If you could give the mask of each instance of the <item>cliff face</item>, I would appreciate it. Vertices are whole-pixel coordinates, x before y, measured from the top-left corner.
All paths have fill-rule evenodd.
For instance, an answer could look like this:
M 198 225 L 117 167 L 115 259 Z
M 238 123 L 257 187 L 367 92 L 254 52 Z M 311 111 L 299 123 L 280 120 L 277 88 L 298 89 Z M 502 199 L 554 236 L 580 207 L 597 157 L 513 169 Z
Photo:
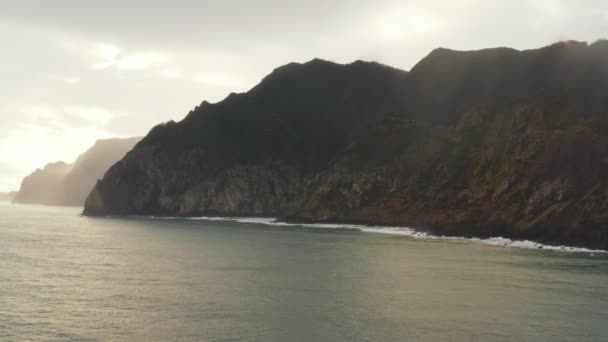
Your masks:
M 85 215 L 122 214 L 187 215 L 213 214 L 277 216 L 292 220 L 354 222 L 424 226 L 439 233 L 478 236 L 503 236 L 608 249 L 608 181 L 604 180 L 608 165 L 608 44 L 567 42 L 523 52 L 505 48 L 466 52 L 436 49 L 408 73 L 376 64 L 359 62 L 344 66 L 317 60 L 302 65 L 292 64 L 276 70 L 248 93 L 231 96 L 217 104 L 204 103 L 179 123 L 159 125 L 121 161 L 111 168 L 86 199 Z
M 69 164 L 62 162 L 50 163 L 43 169 L 38 169 L 22 181 L 21 187 L 13 199 L 15 203 L 75 206 L 83 205 L 86 197 L 97 181 L 113 163 L 119 160 L 138 142 L 140 138 L 131 138 L 129 139 L 109 139 L 97 141 L 94 146 L 78 157 L 75 163 Z
M 102 178 L 105 172 L 111 166 L 123 157 L 142 138 L 136 137 L 125 139 L 109 139 L 99 140 L 89 149 L 78 157 L 70 171 L 64 178 L 61 185 L 62 186 L 63 198 L 62 203 L 66 205 L 79 206 L 83 205 L 86 198 L 98 179 Z
M 171 122 L 155 127 L 127 156 L 111 169 L 86 200 L 85 213 L 93 215 L 116 214 L 195 215 L 204 214 L 280 215 L 297 209 L 300 197 L 313 177 L 323 170 L 359 135 L 380 116 L 398 110 L 398 105 L 392 100 L 401 88 L 407 73 L 374 63 L 355 62 L 349 65 L 339 65 L 319 60 L 314 60 L 305 64 L 290 64 L 277 69 L 268 76 L 257 86 L 245 94 L 232 94 L 218 104 L 203 103 L 179 123 Z
M 64 162 L 48 163 L 43 169 L 38 169 L 23 179 L 20 189 L 17 193 L 13 200 L 14 203 L 31 204 L 45 204 L 49 205 L 60 202 L 62 198 L 61 185 L 63 179 L 70 170 L 72 166 Z

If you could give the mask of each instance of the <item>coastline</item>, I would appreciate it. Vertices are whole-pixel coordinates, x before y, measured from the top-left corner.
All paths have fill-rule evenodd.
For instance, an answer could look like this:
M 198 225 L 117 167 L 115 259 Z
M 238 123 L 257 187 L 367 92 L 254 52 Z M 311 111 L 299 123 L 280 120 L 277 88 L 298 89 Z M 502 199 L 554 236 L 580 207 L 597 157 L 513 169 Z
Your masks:
M 188 216 L 166 216 L 144 215 L 118 215 L 92 216 L 82 215 L 89 217 L 116 218 L 148 219 L 161 220 L 189 220 L 212 221 L 235 222 L 245 224 L 253 224 L 280 227 L 299 227 L 322 230 L 357 231 L 368 233 L 384 234 L 410 237 L 415 239 L 455 241 L 484 244 L 494 246 L 541 250 L 547 250 L 559 252 L 598 254 L 608 254 L 608 250 L 591 248 L 584 246 L 580 246 L 564 244 L 554 244 L 524 239 L 514 239 L 503 236 L 475 236 L 467 234 L 442 234 L 437 232 L 437 227 L 423 228 L 416 228 L 405 225 L 387 225 L 368 223 L 353 223 L 334 221 L 306 222 L 302 221 L 286 220 L 280 218 L 257 215 L 232 215 L 228 216 L 214 215 Z

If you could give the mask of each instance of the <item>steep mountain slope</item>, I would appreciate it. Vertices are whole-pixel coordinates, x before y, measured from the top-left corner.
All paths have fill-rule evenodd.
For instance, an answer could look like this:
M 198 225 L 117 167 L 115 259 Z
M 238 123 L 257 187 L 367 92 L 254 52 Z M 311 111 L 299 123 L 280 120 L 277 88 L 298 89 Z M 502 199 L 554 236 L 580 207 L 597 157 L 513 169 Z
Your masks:
M 446 234 L 526 238 L 552 243 L 564 243 L 608 249 L 608 183 L 604 178 L 608 164 L 608 42 L 591 43 L 563 42 L 537 50 L 519 51 L 504 48 L 465 52 L 437 48 L 408 73 L 371 63 L 357 62 L 346 66 L 315 60 L 302 65 L 292 64 L 276 70 L 248 93 L 231 96 L 217 104 L 204 103 L 180 122 L 157 126 L 137 147 L 111 169 L 86 200 L 85 215 L 121 214 L 192 215 L 204 214 L 277 216 L 292 220 L 354 222 L 415 225 Z
M 16 203 L 76 206 L 83 205 L 85 198 L 98 180 L 110 166 L 121 159 L 141 138 L 130 138 L 128 139 L 113 139 L 99 140 L 89 149 L 77 158 L 76 163 L 70 164 L 62 162 L 50 163 L 43 169 L 38 169 L 22 181 L 21 187 L 12 201 Z
M 23 179 L 20 189 L 13 200 L 14 203 L 31 204 L 53 204 L 61 201 L 61 184 L 64 177 L 70 170 L 72 165 L 62 162 L 48 163 L 43 169 L 38 169 Z
M 475 236 L 501 236 L 608 248 L 608 184 L 605 177 L 608 166 L 608 71 L 608 44 L 601 42 L 589 46 L 568 42 L 533 51 L 519 52 L 503 49 L 472 52 L 435 51 L 412 70 L 409 94 L 413 94 L 405 113 L 377 127 L 359 141 L 311 185 L 305 201 L 292 218 L 320 221 L 379 222 L 389 224 L 405 223 L 428 227 L 438 233 Z M 377 151 L 391 151 L 379 160 Z M 487 67 L 491 60 L 497 65 L 494 69 Z M 452 98 L 447 103 L 442 102 L 445 97 Z
M 79 206 L 84 204 L 84 201 L 98 179 L 102 178 L 104 173 L 111 166 L 125 156 L 141 138 L 139 137 L 124 139 L 111 139 L 99 140 L 89 149 L 78 157 L 69 173 L 65 177 L 62 182 L 63 194 L 63 203 L 67 205 Z
M 170 122 L 156 127 L 117 165 L 110 170 L 88 199 L 85 210 L 86 214 L 145 214 L 196 215 L 204 213 L 256 215 L 281 215 L 297 208 L 297 199 L 306 189 L 306 184 L 358 135 L 380 116 L 396 110 L 391 98 L 400 88 L 405 79 L 405 72 L 374 63 L 355 62 L 349 65 L 340 65 L 319 60 L 314 60 L 305 64 L 290 64 L 275 70 L 258 85 L 245 94 L 232 94 L 218 104 L 203 103 L 179 123 Z

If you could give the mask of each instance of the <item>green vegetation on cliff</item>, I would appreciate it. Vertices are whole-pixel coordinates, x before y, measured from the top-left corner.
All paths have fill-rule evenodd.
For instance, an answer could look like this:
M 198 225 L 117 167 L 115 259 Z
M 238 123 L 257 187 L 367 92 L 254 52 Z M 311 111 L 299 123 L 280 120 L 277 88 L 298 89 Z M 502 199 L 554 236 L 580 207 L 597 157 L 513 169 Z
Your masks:
M 85 215 L 131 214 L 192 216 L 205 214 L 276 216 L 291 220 L 351 222 L 413 225 L 446 234 L 478 236 L 501 236 L 608 249 L 608 182 L 605 178 L 608 162 L 608 41 L 592 43 L 564 42 L 536 50 L 520 51 L 504 48 L 465 52 L 437 48 L 408 73 L 375 63 L 357 62 L 345 66 L 319 60 L 279 67 L 246 94 L 232 94 L 218 104 L 203 103 L 179 123 L 171 122 L 155 127 L 129 154 L 107 172 L 86 200 Z

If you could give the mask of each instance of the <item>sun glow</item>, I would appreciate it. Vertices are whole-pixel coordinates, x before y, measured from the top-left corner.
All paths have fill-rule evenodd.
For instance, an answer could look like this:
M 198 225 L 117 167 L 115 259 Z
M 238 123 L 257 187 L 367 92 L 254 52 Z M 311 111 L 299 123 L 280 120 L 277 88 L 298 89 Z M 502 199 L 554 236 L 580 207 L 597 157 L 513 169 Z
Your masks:
M 98 70 L 104 70 L 113 67 L 120 71 L 130 71 L 162 66 L 166 65 L 169 59 L 167 55 L 159 52 L 144 52 L 128 54 L 123 53 L 123 50 L 113 45 L 108 44 L 104 44 L 98 46 L 95 50 L 98 57 L 102 59 L 102 61 L 94 64 L 93 67 Z

